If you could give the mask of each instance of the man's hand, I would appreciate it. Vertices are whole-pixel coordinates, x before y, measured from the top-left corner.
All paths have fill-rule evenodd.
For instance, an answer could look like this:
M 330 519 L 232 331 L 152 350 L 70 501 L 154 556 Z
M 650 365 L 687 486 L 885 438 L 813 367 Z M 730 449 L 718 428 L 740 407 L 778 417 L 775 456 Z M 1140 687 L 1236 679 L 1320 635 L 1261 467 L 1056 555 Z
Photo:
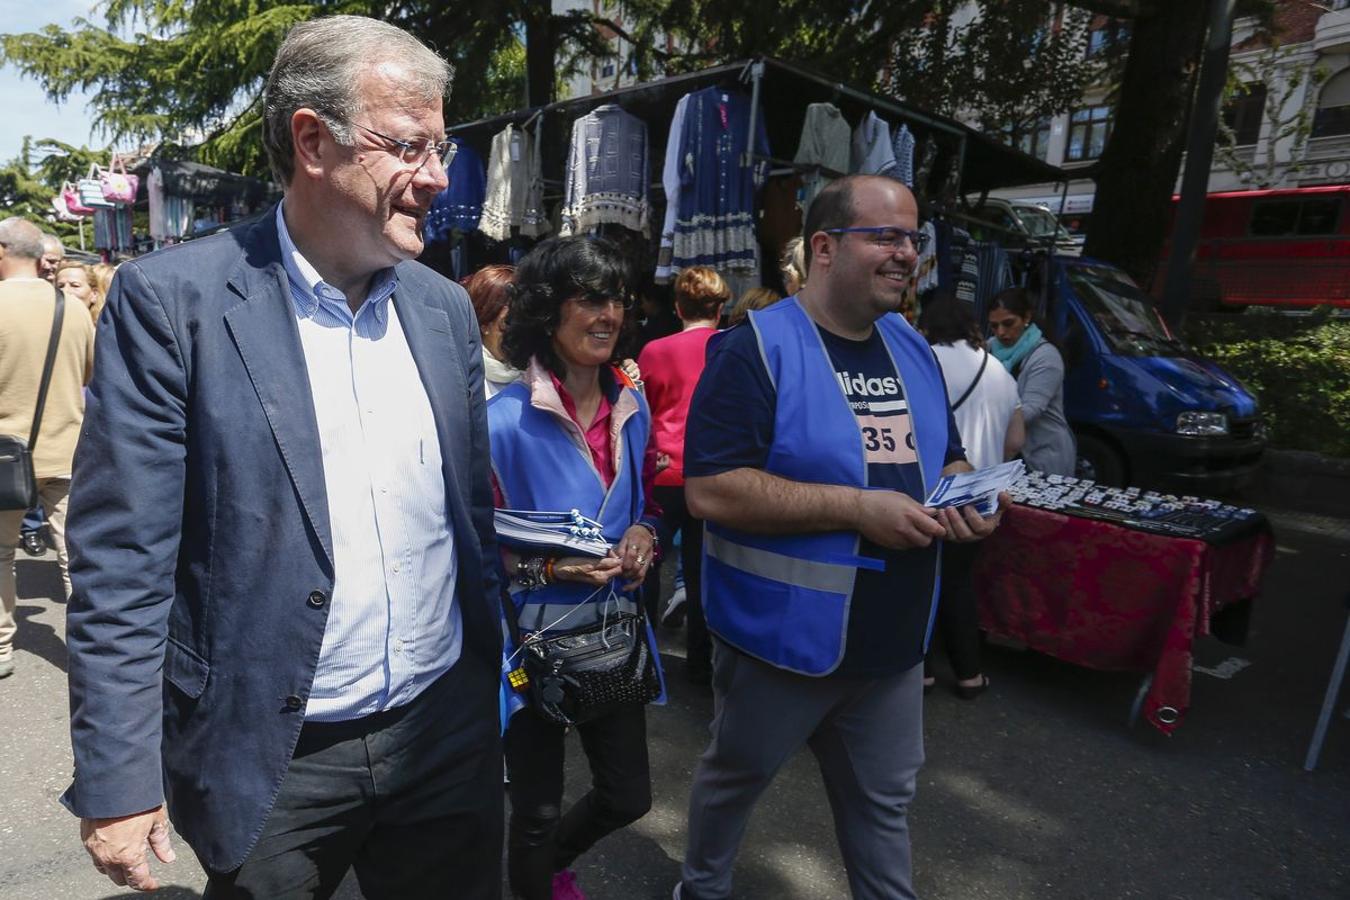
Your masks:
M 138 891 L 154 891 L 160 886 L 150 869 L 147 846 L 162 863 L 172 863 L 177 857 L 170 844 L 168 819 L 163 805 L 148 811 L 118 818 L 81 820 L 81 839 L 97 871 L 106 875 L 118 886 L 126 886 Z
M 872 542 L 891 549 L 910 549 L 928 547 L 935 538 L 944 536 L 945 528 L 935 517 L 935 512 L 902 492 L 885 490 L 860 490 L 858 500 L 859 505 L 857 530 Z
M 1004 512 L 1011 504 L 1011 496 L 1006 492 L 1000 492 L 998 499 L 998 507 L 993 515 L 987 518 L 980 515 L 972 505 L 955 508 L 945 508 L 938 511 L 938 518 L 945 530 L 945 540 L 956 542 L 971 542 L 981 540 L 993 533 L 1000 522 Z

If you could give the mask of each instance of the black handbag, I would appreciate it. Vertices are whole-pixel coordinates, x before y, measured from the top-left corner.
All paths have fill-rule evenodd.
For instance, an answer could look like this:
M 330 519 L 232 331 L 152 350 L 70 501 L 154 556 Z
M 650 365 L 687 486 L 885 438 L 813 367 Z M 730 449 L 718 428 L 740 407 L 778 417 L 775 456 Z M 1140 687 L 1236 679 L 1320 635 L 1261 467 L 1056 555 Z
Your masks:
M 55 289 L 55 308 L 45 361 L 29 436 L 26 442 L 21 437 L 0 435 L 0 510 L 29 510 L 38 502 L 38 489 L 32 459 L 32 452 L 38 439 L 40 425 L 62 329 L 65 297 L 60 289 Z
M 534 709 L 547 721 L 566 726 L 590 721 L 618 711 L 646 704 L 660 696 L 661 687 L 655 659 L 647 640 L 646 622 L 642 614 L 618 613 L 591 627 L 573 632 L 550 636 L 538 634 L 526 637 L 522 645 L 523 664 L 528 676 Z

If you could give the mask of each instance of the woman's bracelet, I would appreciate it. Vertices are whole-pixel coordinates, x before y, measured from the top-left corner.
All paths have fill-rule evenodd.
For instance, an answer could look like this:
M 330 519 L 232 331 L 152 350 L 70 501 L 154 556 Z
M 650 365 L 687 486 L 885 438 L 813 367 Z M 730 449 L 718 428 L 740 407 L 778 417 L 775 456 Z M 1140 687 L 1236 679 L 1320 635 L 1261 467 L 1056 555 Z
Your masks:
M 656 527 L 649 522 L 639 520 L 634 524 L 648 531 L 651 535 L 653 543 L 651 551 L 653 558 L 659 553 L 660 541 Z
M 545 561 L 543 571 L 544 583 L 551 584 L 556 581 L 555 572 L 555 564 L 557 561 L 557 557 L 548 557 Z
M 517 580 L 524 588 L 531 589 L 549 583 L 546 570 L 547 560 L 540 556 L 522 557 L 517 563 L 515 575 Z

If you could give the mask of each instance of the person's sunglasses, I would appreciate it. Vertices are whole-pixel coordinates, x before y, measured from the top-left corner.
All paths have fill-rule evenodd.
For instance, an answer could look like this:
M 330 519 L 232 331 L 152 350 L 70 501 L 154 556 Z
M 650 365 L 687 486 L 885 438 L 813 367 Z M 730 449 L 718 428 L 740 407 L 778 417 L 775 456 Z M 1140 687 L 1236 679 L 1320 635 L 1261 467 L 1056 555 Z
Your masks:
M 895 226 L 876 226 L 864 227 L 854 227 L 825 229 L 825 233 L 834 235 L 849 234 L 865 234 L 867 242 L 881 249 L 894 253 L 902 251 L 906 243 L 910 244 L 917 253 L 922 253 L 928 244 L 928 235 L 923 232 Z
M 619 305 L 624 311 L 631 310 L 636 304 L 636 297 L 632 293 L 626 292 L 615 295 L 590 291 L 578 294 L 573 297 L 578 305 L 591 312 L 603 312 L 613 305 Z
M 433 154 L 438 158 L 442 167 L 448 170 L 457 152 L 457 146 L 452 140 L 434 141 L 423 138 L 408 140 L 394 138 L 357 123 L 353 123 L 358 128 L 395 146 L 397 150 L 391 150 L 404 165 L 419 169 L 426 164 Z

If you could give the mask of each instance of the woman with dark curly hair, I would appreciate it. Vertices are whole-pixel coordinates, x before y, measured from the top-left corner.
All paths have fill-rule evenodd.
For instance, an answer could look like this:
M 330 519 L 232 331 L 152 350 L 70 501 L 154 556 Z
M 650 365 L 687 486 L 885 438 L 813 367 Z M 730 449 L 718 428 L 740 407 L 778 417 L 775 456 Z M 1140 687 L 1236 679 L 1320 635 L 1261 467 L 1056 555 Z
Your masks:
M 504 388 L 487 405 L 498 507 L 543 511 L 577 511 L 598 522 L 611 549 L 608 557 L 534 556 L 503 551 L 512 603 L 507 611 L 517 647 L 530 635 L 550 636 L 592 629 L 616 615 L 642 614 L 631 592 L 641 584 L 657 551 L 658 514 L 650 500 L 656 455 L 649 449 L 650 413 L 642 394 L 616 365 L 621 334 L 633 302 L 629 269 L 617 246 L 601 238 L 571 237 L 545 240 L 519 262 L 502 346 L 506 362 L 526 373 L 521 380 Z M 513 895 L 524 900 L 583 900 L 570 864 L 599 839 L 643 816 L 652 804 L 643 703 L 636 703 L 575 724 L 593 776 L 592 789 L 562 815 L 565 729 L 532 702 L 511 717 L 505 738 L 512 808 L 508 844 L 508 875 Z M 653 658 L 657 651 L 645 626 L 641 629 Z

